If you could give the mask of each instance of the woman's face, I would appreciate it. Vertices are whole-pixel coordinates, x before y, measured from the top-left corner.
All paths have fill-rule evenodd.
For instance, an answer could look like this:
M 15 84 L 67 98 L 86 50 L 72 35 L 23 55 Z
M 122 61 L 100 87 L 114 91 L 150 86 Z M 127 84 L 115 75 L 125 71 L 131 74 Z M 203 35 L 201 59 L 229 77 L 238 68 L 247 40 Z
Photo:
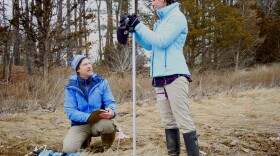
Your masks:
M 157 10 L 162 8 L 166 6 L 167 4 L 166 0 L 153 0 L 152 2 L 152 6 Z

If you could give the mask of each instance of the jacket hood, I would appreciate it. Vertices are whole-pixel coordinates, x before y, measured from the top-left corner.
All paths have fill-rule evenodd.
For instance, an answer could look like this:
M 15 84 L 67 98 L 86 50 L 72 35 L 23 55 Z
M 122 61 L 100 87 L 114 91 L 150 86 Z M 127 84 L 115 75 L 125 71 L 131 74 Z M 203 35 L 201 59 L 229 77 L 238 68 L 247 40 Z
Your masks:
M 157 14 L 161 20 L 162 18 L 163 20 L 164 16 L 168 15 L 169 12 L 174 9 L 178 9 L 179 11 L 179 5 L 181 5 L 177 2 L 175 3 L 174 3 L 162 8 L 157 11 Z

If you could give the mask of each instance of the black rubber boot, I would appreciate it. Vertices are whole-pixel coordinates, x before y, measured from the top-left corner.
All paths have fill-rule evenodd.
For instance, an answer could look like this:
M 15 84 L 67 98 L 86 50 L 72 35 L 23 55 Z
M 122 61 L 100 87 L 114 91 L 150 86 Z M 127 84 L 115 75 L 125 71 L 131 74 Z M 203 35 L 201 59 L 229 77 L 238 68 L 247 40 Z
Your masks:
M 199 156 L 199 148 L 197 136 L 196 131 L 191 131 L 193 132 L 183 134 L 183 136 L 186 148 L 187 154 L 189 156 Z
M 179 156 L 180 154 L 180 136 L 179 129 L 177 128 L 175 129 L 165 129 L 166 138 L 166 142 L 167 146 L 168 155 L 173 156 Z

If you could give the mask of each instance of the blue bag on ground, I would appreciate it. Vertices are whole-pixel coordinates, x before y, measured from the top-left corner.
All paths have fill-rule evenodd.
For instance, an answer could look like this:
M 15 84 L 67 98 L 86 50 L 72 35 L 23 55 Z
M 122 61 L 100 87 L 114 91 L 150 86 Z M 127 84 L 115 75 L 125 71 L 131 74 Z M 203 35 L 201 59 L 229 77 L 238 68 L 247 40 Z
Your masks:
M 54 152 L 56 151 L 50 150 L 45 150 L 41 152 L 40 152 L 38 156 L 81 156 L 82 152 L 70 153 Z

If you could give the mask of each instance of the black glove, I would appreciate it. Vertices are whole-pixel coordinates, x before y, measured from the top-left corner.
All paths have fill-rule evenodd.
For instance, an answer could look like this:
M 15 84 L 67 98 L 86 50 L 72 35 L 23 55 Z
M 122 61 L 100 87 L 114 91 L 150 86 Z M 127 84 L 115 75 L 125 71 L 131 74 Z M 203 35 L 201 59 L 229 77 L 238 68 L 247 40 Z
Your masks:
M 126 44 L 129 33 L 129 27 L 127 23 L 125 22 L 124 22 L 118 27 L 117 32 L 117 39 L 120 44 Z
M 126 14 L 123 14 L 125 15 L 122 15 L 120 22 L 119 20 L 120 24 L 120 25 L 117 29 L 117 39 L 120 44 L 126 44 L 129 33 L 129 20 L 128 16 L 130 15 Z
M 126 23 L 128 23 L 129 18 L 127 17 L 130 16 L 126 13 L 122 15 L 120 21 L 119 20 L 120 25 Z
M 129 20 L 129 24 L 128 22 L 130 28 L 129 29 L 130 32 L 134 32 L 135 27 L 140 23 L 140 22 L 137 17 L 136 14 L 132 14 L 128 16 Z

